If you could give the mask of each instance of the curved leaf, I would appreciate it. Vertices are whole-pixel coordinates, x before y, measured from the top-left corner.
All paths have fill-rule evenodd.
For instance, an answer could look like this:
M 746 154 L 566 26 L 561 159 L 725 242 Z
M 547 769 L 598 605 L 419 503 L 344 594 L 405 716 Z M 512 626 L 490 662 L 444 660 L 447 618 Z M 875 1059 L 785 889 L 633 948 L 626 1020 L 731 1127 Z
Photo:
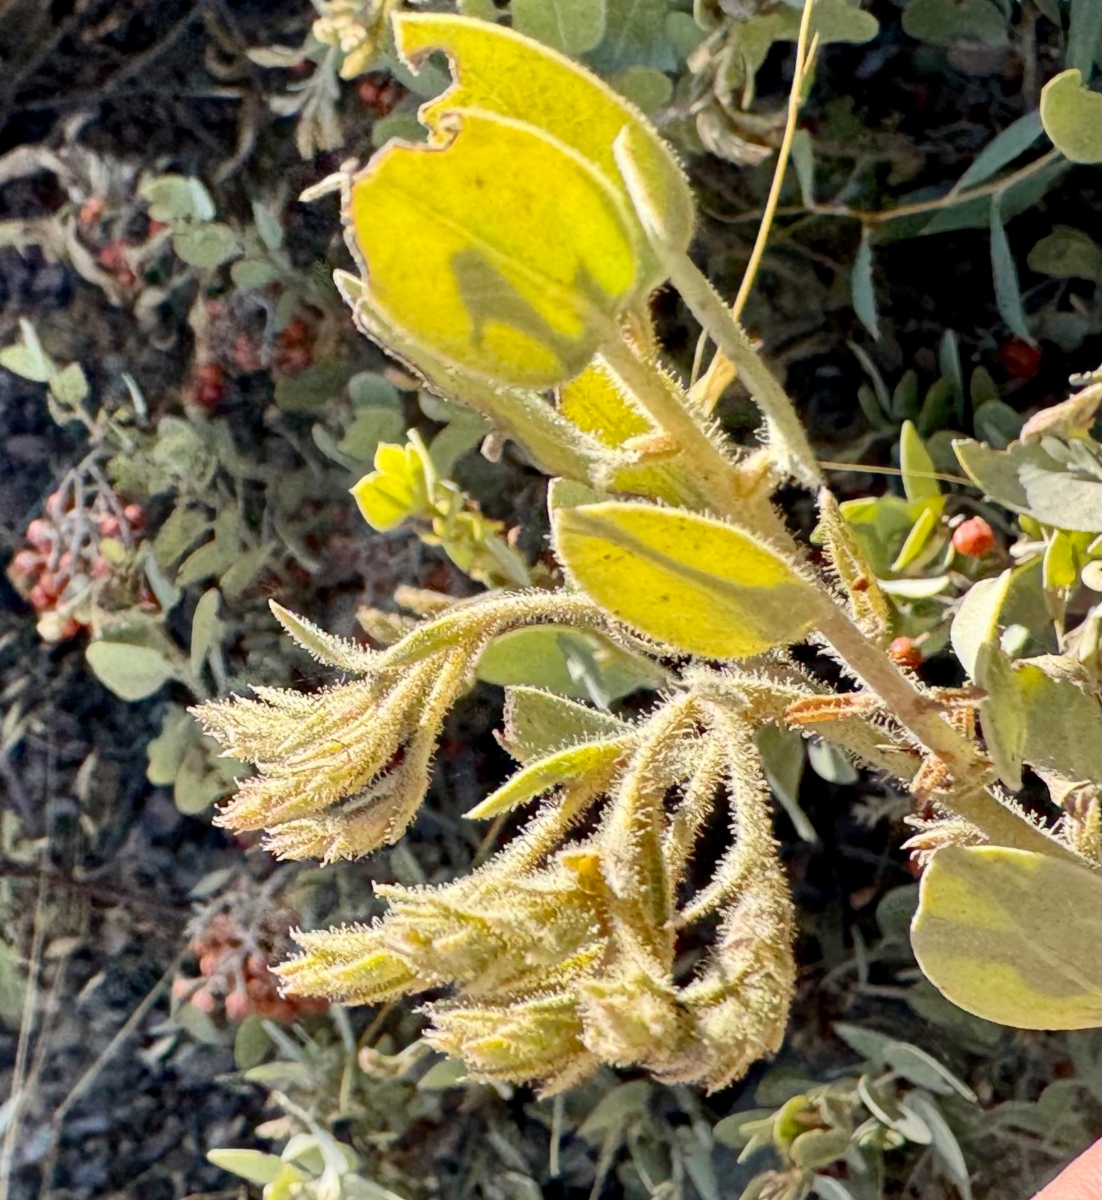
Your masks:
M 692 236 L 694 217 L 692 194 L 673 154 L 636 108 L 596 76 L 554 50 L 497 25 L 446 14 L 404 12 L 393 17 L 396 44 L 400 54 L 413 65 L 434 50 L 443 50 L 452 61 L 456 82 L 450 90 L 421 108 L 419 118 L 440 138 L 449 114 L 472 108 L 531 123 L 579 153 L 629 202 L 613 153 L 613 143 L 626 125 L 634 130 L 633 151 L 646 178 L 650 197 L 661 215 L 664 236 L 678 249 L 687 249 Z M 652 262 L 641 281 L 650 288 L 665 278 Z
M 919 909 L 912 924 L 912 945 L 923 972 L 947 998 L 968 1012 L 994 1022 L 1030 1029 L 1076 1029 L 1102 1026 L 1102 892 L 1097 874 L 1083 866 L 1044 854 L 992 846 L 968 847 L 948 846 L 936 851 L 921 881 Z
M 1044 129 L 1055 146 L 1071 161 L 1081 163 L 1102 163 L 1102 93 L 1090 91 L 1084 84 L 1081 71 L 1073 68 L 1060 73 L 1048 82 L 1042 90 L 1040 112 Z
M 813 626 L 817 609 L 815 593 L 783 559 L 748 534 L 720 521 L 683 511 L 635 503 L 613 502 L 556 510 L 553 520 L 556 551 L 581 588 L 611 612 L 649 635 L 690 653 L 719 658 L 745 658 L 803 637 Z
M 367 266 L 370 297 L 383 316 L 453 364 L 505 383 L 540 387 L 558 383 L 581 371 L 607 336 L 615 313 L 637 293 L 638 240 L 622 199 L 601 174 L 572 149 L 528 125 L 495 114 L 468 110 L 452 124 L 452 139 L 444 146 L 391 143 L 353 180 L 348 217 Z

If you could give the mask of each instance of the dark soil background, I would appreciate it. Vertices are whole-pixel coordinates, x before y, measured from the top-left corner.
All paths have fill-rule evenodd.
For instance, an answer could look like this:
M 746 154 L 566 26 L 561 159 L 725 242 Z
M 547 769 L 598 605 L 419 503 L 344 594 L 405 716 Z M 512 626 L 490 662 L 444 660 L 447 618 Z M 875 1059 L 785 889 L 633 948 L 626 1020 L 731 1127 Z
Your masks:
M 201 818 L 180 816 L 168 792 L 145 782 L 145 746 L 159 727 L 164 699 L 126 705 L 90 675 L 79 639 L 50 648 L 38 640 L 31 611 L 0 575 L 0 708 L 22 731 L 0 733 L 0 889 L 5 937 L 27 955 L 36 935 L 42 943 L 32 1094 L 25 1103 L 4 1198 L 140 1197 L 145 1200 L 238 1195 L 238 1186 L 204 1159 L 210 1147 L 247 1144 L 263 1113 L 264 1092 L 235 1076 L 232 1049 L 158 1033 L 168 1005 L 164 987 L 184 952 L 195 886 L 220 869 L 264 879 L 272 866 Z M 292 195 L 335 168 L 343 153 L 304 163 L 295 151 L 291 124 L 266 112 L 267 76 L 247 66 L 229 81 L 210 69 L 245 47 L 299 42 L 312 14 L 302 0 L 70 0 L 52 3 L 0 0 L 0 153 L 72 142 L 128 162 L 213 179 L 251 138 L 240 166 L 216 185 L 220 207 L 244 212 L 248 181 L 279 177 Z M 851 970 L 855 930 L 874 943 L 876 901 L 912 878 L 899 851 L 906 805 L 872 783 L 836 788 L 808 772 L 800 799 L 821 839 L 815 846 L 799 840 L 783 815 L 778 824 L 803 920 L 801 986 L 788 1056 L 802 1071 L 830 1069 L 849 1054 L 829 1029 L 834 1019 L 861 1020 L 939 1052 L 978 1089 L 985 1104 L 1034 1100 L 1046 1083 L 1077 1070 L 1061 1038 L 1007 1033 L 996 1045 L 978 1048 L 919 1017 L 875 966 L 857 990 Z M 965 231 L 885 246 L 876 266 L 886 329 L 876 359 L 891 379 L 911 365 L 930 383 L 943 330 L 957 329 L 965 362 L 985 362 L 1019 412 L 1062 399 L 1068 374 L 1098 365 L 1102 336 L 1069 355 L 1048 344 L 1032 377 L 1014 379 L 997 356 L 1007 337 L 995 309 L 985 231 Z M 845 341 L 868 342 L 853 318 L 844 278 L 859 235 L 854 224 L 837 223 L 778 240 L 745 318 L 787 373 L 823 457 L 840 458 L 866 431 L 855 394 L 864 377 Z M 925 154 L 919 183 L 945 186 L 957 178 L 992 133 L 1026 110 L 1013 61 L 1001 73 L 944 75 L 931 87 L 922 51 L 902 35 L 892 3 L 873 5 L 889 34 L 875 49 L 843 48 L 825 54 L 807 119 L 813 124 L 825 96 L 854 94 L 860 119 L 874 128 L 897 113 Z M 125 308 L 116 308 L 64 263 L 48 261 L 38 249 L 0 248 L 0 346 L 13 341 L 20 316 L 31 320 L 60 357 L 80 359 L 96 384 L 128 370 L 162 411 L 171 411 L 191 375 L 193 346 L 182 312 L 173 336 L 154 346 Z M 357 603 L 383 602 L 398 581 L 461 590 L 466 581 L 410 539 L 380 539 L 345 511 L 332 517 L 344 553 L 285 601 L 343 632 Z M 0 568 L 61 473 L 81 455 L 81 441 L 51 422 L 38 387 L 0 369 Z M 411 835 L 414 853 L 435 868 L 462 869 L 475 849 L 455 833 L 458 816 L 506 767 L 493 735 L 501 696 L 483 687 L 457 713 L 428 809 Z M 761 203 L 755 187 L 727 164 L 706 158 L 691 164 L 704 215 L 698 253 L 720 287 L 736 284 L 756 227 L 733 219 Z M 1069 1137 L 979 1138 L 969 1151 L 980 1176 L 976 1196 L 1024 1198 L 1100 1126 L 1098 1111 L 1076 1113 Z M 1102 200 L 1099 172 L 1083 169 L 1012 225 L 1013 243 L 1028 246 L 1056 223 L 1096 228 Z M 445 1167 L 463 1161 L 460 1133 L 477 1138 L 477 1119 L 452 1107 L 445 1120 L 418 1126 L 400 1151 Z M 339 230 L 331 206 L 294 207 L 287 241 L 303 266 L 333 256 Z M 515 460 L 505 492 L 486 489 L 485 507 L 541 530 L 542 495 L 537 476 Z M 46 172 L 0 181 L 0 222 L 49 213 L 62 201 Z M 662 337 L 683 366 L 690 362 L 696 333 L 673 296 L 655 300 Z M 270 398 L 270 381 L 254 377 L 230 398 L 225 414 L 243 436 Z M 518 1102 L 502 1111 L 535 1162 L 546 1160 L 547 1133 Z M 592 1184 L 592 1152 L 574 1146 L 580 1183 L 553 1184 L 546 1194 L 584 1197 Z M 16 1065 L 19 1016 L 0 1025 L 0 1074 L 9 1077 Z M 941 1185 L 904 1176 L 891 1182 L 892 1195 L 941 1197 Z M 753 1078 L 713 1100 L 716 1116 L 748 1104 Z M 850 495 L 882 486 L 855 470 L 840 478 Z M 368 112 L 347 153 L 367 153 Z M 360 880 L 388 876 L 383 864 L 355 869 Z M 734 402 L 727 417 L 737 431 L 747 418 Z M 14 826 L 36 855 L 14 852 Z M 783 91 L 787 58 L 769 64 Z M 885 464 L 892 448 L 883 442 L 868 451 Z M 446 1195 L 468 1195 L 458 1175 Z

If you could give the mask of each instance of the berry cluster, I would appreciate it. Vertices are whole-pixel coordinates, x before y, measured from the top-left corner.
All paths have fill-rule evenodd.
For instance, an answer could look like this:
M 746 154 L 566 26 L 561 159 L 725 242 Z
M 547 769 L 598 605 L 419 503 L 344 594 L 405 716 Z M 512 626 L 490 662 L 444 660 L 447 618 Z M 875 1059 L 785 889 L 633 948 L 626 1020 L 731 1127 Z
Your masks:
M 254 929 L 239 906 L 223 902 L 202 912 L 192 924 L 191 948 L 198 960 L 198 977 L 178 976 L 173 984 L 172 993 L 177 1001 L 190 1003 L 206 1014 L 214 1014 L 220 1006 L 227 1020 L 239 1022 L 252 1015 L 282 1023 L 325 1011 L 328 1002 L 321 998 L 285 997 L 280 995 L 277 978 L 269 969 L 269 962 L 282 953 L 285 940 L 286 914 L 268 912 Z
M 250 374 L 270 368 L 276 377 L 296 374 L 314 364 L 316 329 L 303 315 L 293 317 L 270 344 L 257 333 L 242 330 L 233 310 L 223 300 L 209 299 L 204 302 L 203 320 L 206 336 L 199 341 L 200 353 L 190 391 L 190 399 L 205 410 L 217 409 L 226 396 L 228 376 Z
M 89 602 L 118 576 L 119 567 L 140 540 L 146 518 L 140 504 L 123 504 L 106 488 L 94 489 L 92 496 L 71 477 L 46 499 L 45 515 L 31 520 L 25 532 L 26 547 L 16 552 L 7 571 L 14 588 L 37 610 L 39 634 L 48 642 L 66 641 L 90 624 L 94 605 Z

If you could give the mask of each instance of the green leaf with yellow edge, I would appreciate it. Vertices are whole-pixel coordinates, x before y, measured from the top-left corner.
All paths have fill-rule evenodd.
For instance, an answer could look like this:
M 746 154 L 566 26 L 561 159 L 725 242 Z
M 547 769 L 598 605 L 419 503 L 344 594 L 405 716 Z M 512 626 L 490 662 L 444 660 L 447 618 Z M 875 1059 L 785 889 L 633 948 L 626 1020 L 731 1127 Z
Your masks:
M 939 496 L 941 492 L 936 467 L 913 423 L 908 420 L 903 423 L 900 440 L 900 464 L 902 472 L 904 490 L 908 500 L 921 500 Z
M 630 742 L 630 733 L 628 736 L 570 746 L 530 763 L 498 789 L 468 812 L 466 816 L 472 819 L 487 819 L 512 810 L 564 783 L 579 780 L 584 776 L 609 774 L 626 753 Z
M 542 689 L 525 686 L 507 687 L 504 720 L 504 732 L 499 740 L 513 757 L 522 763 L 541 757 L 565 745 L 614 737 L 628 731 L 625 723 L 615 716 Z
M 713 658 L 739 658 L 758 654 L 776 646 L 801 639 L 813 626 L 819 609 L 817 595 L 781 557 L 748 534 L 721 521 L 680 510 L 637 503 L 607 503 L 558 510 L 554 514 L 555 551 L 579 586 L 606 609 L 641 631 L 683 651 Z
M 1091 91 L 1084 85 L 1081 71 L 1073 68 L 1064 71 L 1052 78 L 1043 88 L 1040 103 L 1041 120 L 1045 131 L 1055 146 L 1071 161 L 1079 163 L 1102 163 L 1102 93 Z
M 1005 1025 L 1044 1030 L 1092 1028 L 1102 1025 L 1102 890 L 1098 876 L 1086 867 L 1049 855 L 995 846 L 968 847 L 946 846 L 935 852 L 921 880 L 919 906 L 911 928 L 913 948 L 922 971 L 947 998 L 971 1014 Z
M 633 130 L 632 148 L 650 198 L 661 219 L 663 235 L 672 246 L 685 251 L 693 237 L 694 209 L 691 191 L 673 153 L 637 109 L 595 75 L 554 50 L 504 27 L 446 14 L 400 13 L 393 18 L 396 47 L 412 66 L 434 50 L 445 51 L 452 63 L 456 85 L 421 108 L 419 116 L 437 138 L 446 138 L 444 115 L 470 108 L 487 111 L 535 125 L 576 152 L 601 172 L 630 208 L 630 201 L 613 154 L 613 143 L 626 125 Z M 647 290 L 663 282 L 664 274 L 652 260 L 644 270 L 640 284 Z
M 903 571 L 919 557 L 939 523 L 945 502 L 944 497 L 939 494 L 920 501 L 911 501 L 921 506 L 919 514 L 916 520 L 891 566 L 893 572 Z
M 554 385 L 581 371 L 610 332 L 616 314 L 639 296 L 639 239 L 621 194 L 579 153 L 530 125 L 490 112 L 465 110 L 453 120 L 447 145 L 390 143 L 353 179 L 348 216 L 367 267 L 372 302 L 389 320 L 456 365 L 502 383 L 539 387 Z

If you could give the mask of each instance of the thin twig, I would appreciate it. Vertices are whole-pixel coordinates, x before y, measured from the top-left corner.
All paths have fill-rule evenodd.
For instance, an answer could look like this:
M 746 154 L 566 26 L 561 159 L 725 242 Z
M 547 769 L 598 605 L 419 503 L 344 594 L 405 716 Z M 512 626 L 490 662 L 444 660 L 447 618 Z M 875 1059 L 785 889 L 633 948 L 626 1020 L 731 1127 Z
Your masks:
M 731 310 L 733 319 L 737 322 L 749 296 L 766 247 L 784 183 L 788 161 L 796 130 L 807 70 L 815 54 L 814 40 L 809 54 L 808 43 L 814 0 L 805 0 L 797 41 L 795 66 L 788 99 L 787 118 L 770 189 L 762 218 L 748 264 Z M 725 354 L 718 352 L 703 378 L 695 388 L 697 398 L 706 412 L 711 411 L 725 388 L 735 375 L 735 368 Z

